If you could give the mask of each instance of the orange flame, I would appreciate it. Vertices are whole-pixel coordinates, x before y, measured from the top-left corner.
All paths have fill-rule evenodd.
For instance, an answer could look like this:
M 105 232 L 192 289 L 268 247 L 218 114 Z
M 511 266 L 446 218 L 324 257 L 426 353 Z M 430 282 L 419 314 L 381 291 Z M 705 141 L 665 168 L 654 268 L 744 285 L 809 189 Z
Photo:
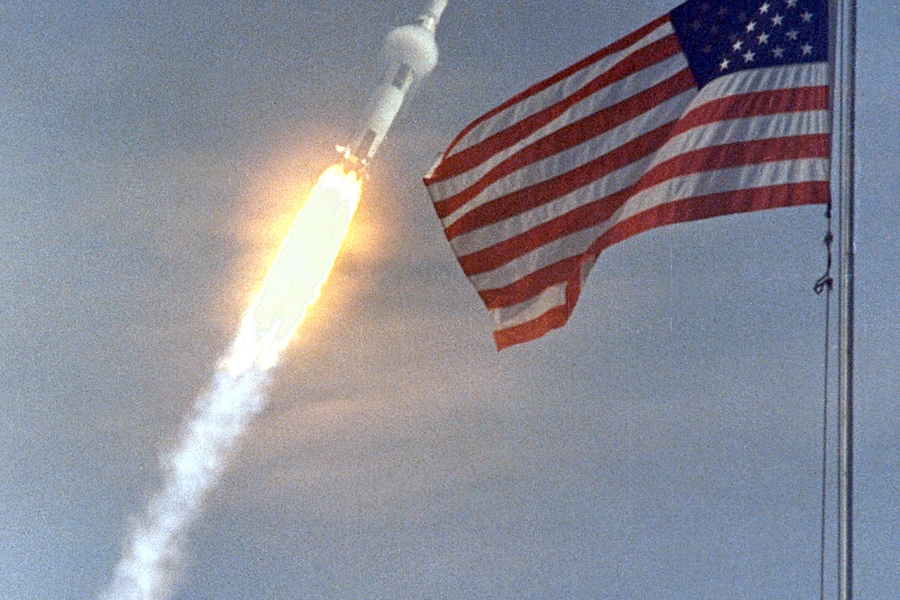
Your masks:
M 265 371 L 275 365 L 281 352 L 286 348 L 305 315 L 308 307 L 316 300 L 332 268 L 358 204 L 361 191 L 361 181 L 355 171 L 346 172 L 340 164 L 330 167 L 322 174 L 296 218 L 294 224 L 275 259 L 259 294 L 245 314 L 231 353 L 223 362 L 233 376 L 245 371 L 255 364 Z

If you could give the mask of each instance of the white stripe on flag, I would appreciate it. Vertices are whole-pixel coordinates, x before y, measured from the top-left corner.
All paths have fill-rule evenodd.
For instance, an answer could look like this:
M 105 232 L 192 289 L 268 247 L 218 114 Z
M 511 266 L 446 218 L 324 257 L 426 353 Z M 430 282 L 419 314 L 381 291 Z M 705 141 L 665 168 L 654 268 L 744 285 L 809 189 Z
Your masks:
M 578 90 L 601 74 L 625 60 L 637 51 L 656 41 L 674 33 L 671 23 L 666 22 L 629 47 L 605 57 L 542 91 L 510 106 L 473 128 L 454 147 L 450 155 L 456 154 L 487 138 L 496 133 L 504 130 L 522 120 L 542 111 Z
M 677 54 L 596 92 L 573 106 L 549 123 L 534 132 L 511 147 L 499 151 L 480 164 L 451 178 L 430 184 L 429 188 L 435 198 L 442 199 L 458 194 L 478 181 L 498 165 L 525 147 L 546 136 L 584 118 L 621 102 L 665 80 L 688 67 L 683 54 Z
M 785 161 L 751 165 L 703 172 L 669 179 L 636 195 L 617 210 L 611 218 L 593 227 L 561 237 L 491 271 L 468 276 L 478 291 L 502 288 L 540 269 L 585 252 L 598 237 L 619 222 L 652 208 L 676 201 L 695 197 L 698 193 L 725 192 L 756 188 L 779 184 L 815 181 L 827 181 L 829 173 L 829 160 L 817 158 Z
M 527 166 L 499 179 L 454 212 L 442 219 L 444 227 L 448 227 L 474 209 L 513 191 L 545 181 L 615 150 L 634 139 L 676 119 L 697 93 L 693 90 L 679 95 L 621 125 L 578 146 Z
M 755 69 L 745 70 L 715 79 L 703 88 L 694 103 L 700 104 L 706 101 L 744 93 L 827 85 L 828 77 L 827 65 L 823 63 L 806 63 Z
M 566 304 L 566 294 L 567 282 L 562 282 L 546 288 L 537 295 L 516 305 L 489 310 L 494 330 L 502 329 L 526 323 L 538 318 L 545 313 L 555 308 Z
M 827 201 L 830 170 L 829 151 L 831 120 L 828 93 L 829 69 L 825 62 L 744 69 L 712 79 L 699 90 L 668 16 L 664 16 L 527 90 L 474 122 L 458 136 L 424 179 L 450 243 L 468 277 L 490 310 L 498 348 L 527 341 L 565 323 L 594 260 L 604 248 L 651 228 L 718 215 Z M 696 61 L 704 83 L 715 63 Z M 727 48 L 732 43 L 718 39 L 714 43 Z M 771 55 L 762 64 L 773 64 Z
M 649 167 L 674 157 L 685 151 L 712 147 L 721 144 L 722 139 L 732 143 L 798 135 L 828 133 L 830 128 L 827 110 L 809 112 L 787 113 L 723 121 L 691 129 L 677 136 L 663 146 L 657 154 L 640 159 L 558 199 L 496 223 L 492 223 L 453 238 L 450 242 L 458 257 L 468 255 L 512 238 L 588 203 L 621 191 L 634 184 Z M 527 173 L 519 172 L 519 178 L 510 181 L 505 193 L 521 185 L 521 177 L 528 178 Z M 445 226 L 451 224 L 453 215 L 444 220 Z
M 613 225 L 618 221 L 627 219 L 647 210 L 664 204 L 708 194 L 729 192 L 785 184 L 824 181 L 828 181 L 830 169 L 828 157 L 789 160 L 707 171 L 670 179 L 639 193 L 632 197 L 607 224 Z

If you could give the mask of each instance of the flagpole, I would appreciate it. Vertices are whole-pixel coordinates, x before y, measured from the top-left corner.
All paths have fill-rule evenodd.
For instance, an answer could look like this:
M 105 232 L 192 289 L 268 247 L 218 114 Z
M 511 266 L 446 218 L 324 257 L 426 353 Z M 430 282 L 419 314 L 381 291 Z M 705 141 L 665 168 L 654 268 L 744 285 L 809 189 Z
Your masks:
M 839 369 L 838 511 L 839 529 L 839 600 L 852 600 L 853 574 L 853 377 L 854 351 L 854 265 L 855 251 L 854 228 L 855 199 L 854 195 L 855 141 L 856 18 L 857 0 L 841 0 L 839 55 L 841 60 L 840 69 L 840 121 L 841 125 L 839 145 L 841 217 L 841 267 Z

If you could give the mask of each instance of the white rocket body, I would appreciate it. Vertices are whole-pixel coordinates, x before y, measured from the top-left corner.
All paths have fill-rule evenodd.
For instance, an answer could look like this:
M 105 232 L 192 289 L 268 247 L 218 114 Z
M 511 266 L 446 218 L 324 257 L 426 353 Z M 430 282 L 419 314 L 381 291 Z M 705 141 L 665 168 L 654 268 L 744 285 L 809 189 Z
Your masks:
M 352 165 L 367 165 L 380 146 L 397 115 L 411 86 L 417 80 L 431 72 L 437 64 L 438 52 L 434 34 L 448 0 L 432 0 L 414 24 L 396 28 L 388 34 L 384 48 L 388 63 L 388 68 L 373 95 L 362 128 L 350 146 L 336 148 Z

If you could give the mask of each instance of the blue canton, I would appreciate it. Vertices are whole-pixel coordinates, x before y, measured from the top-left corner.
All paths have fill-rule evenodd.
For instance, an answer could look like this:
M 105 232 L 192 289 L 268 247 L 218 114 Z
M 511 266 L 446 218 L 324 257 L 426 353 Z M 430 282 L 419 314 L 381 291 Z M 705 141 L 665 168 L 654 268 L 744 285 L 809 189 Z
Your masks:
M 828 17 L 826 0 L 691 0 L 674 9 L 670 14 L 672 23 L 699 88 L 720 76 L 748 69 L 826 61 L 828 57 Z

